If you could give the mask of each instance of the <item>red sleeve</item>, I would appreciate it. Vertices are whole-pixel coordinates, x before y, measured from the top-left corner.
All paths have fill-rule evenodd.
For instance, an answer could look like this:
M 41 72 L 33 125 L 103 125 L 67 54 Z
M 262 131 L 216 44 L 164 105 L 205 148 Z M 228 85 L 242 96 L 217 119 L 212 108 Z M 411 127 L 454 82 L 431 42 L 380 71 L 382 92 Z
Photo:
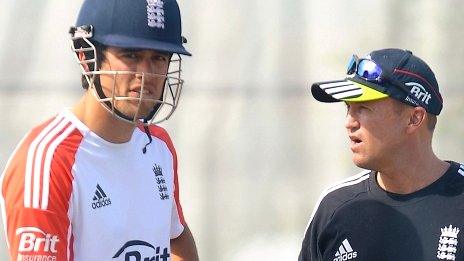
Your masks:
M 161 127 L 155 125 L 151 125 L 149 129 L 151 135 L 155 137 L 164 141 L 169 149 L 172 155 L 173 159 L 173 168 L 174 178 L 173 176 L 174 184 L 174 194 L 175 202 L 177 207 L 177 211 L 181 224 L 185 225 L 186 224 L 183 213 L 182 208 L 179 197 L 179 190 L 178 173 L 177 168 L 178 170 L 177 154 L 171 139 L 169 135 L 166 130 Z M 143 126 L 139 125 L 139 129 L 145 133 Z
M 54 118 L 31 131 L 18 146 L 9 160 L 2 176 L 2 181 L 0 185 L 0 193 L 2 205 L 2 213 L 5 225 L 8 246 L 11 260 L 72 260 L 72 235 L 71 224 L 68 214 L 72 189 L 72 183 L 73 177 L 71 171 L 77 146 L 83 136 L 68 122 L 61 118 Z
M 10 252 L 11 260 L 67 260 L 68 240 L 67 233 L 68 235 L 69 220 L 67 216 L 62 214 L 44 210 L 18 207 L 9 210 L 7 214 L 7 220 L 8 240 L 10 243 Z M 40 259 L 29 259 L 33 257 Z

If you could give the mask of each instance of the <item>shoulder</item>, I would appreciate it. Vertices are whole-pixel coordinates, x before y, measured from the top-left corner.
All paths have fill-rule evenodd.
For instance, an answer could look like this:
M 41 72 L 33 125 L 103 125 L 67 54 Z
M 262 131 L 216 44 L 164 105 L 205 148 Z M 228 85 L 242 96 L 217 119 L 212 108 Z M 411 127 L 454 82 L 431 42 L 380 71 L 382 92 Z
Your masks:
M 365 171 L 338 182 L 330 186 L 323 191 L 316 203 L 306 227 L 305 238 L 311 234 L 317 233 L 326 226 L 335 212 L 345 204 L 355 199 L 359 195 L 368 191 L 368 181 L 372 171 L 366 169 Z
M 367 192 L 368 188 L 367 184 L 371 171 L 366 169 L 365 171 L 333 184 L 324 190 L 319 197 L 319 199 L 315 206 L 311 219 L 312 219 L 317 212 L 322 212 L 327 215 L 332 215 L 339 207 L 352 200 L 356 198 L 359 194 Z
M 157 125 L 150 125 L 148 127 L 151 136 L 159 139 L 163 141 L 168 144 L 172 145 L 172 141 L 168 133 L 164 128 Z M 145 133 L 146 131 L 143 125 L 138 125 L 138 130 Z
M 176 160 L 177 154 L 175 148 L 171 139 L 167 131 L 163 128 L 157 125 L 151 125 L 147 127 L 145 127 L 143 125 L 139 124 L 137 127 L 138 130 L 146 135 L 146 128 L 148 128 L 149 131 L 151 136 L 165 144 L 167 148 Z
M 68 151 L 73 146 L 61 146 L 64 144 L 68 145 L 75 144 L 79 144 L 83 137 L 82 133 L 79 130 L 70 120 L 58 115 L 41 123 L 30 130 L 19 143 L 10 158 L 10 163 L 14 160 L 25 163 L 32 160 L 38 161 L 49 160 L 53 157 L 57 150 L 60 151 Z
M 72 122 L 61 115 L 57 115 L 31 129 L 20 142 L 10 157 L 7 163 L 2 176 L 2 194 L 12 199 L 24 198 L 25 207 L 43 208 L 47 208 L 47 203 L 44 199 L 48 197 L 50 187 L 55 184 L 55 178 L 70 180 L 70 171 L 74 161 L 74 155 L 83 137 L 81 133 Z M 9 184 L 16 184 L 10 187 Z
M 354 197 L 360 193 L 367 191 L 367 187 L 365 185 L 372 171 L 366 170 L 340 181 L 336 183 L 331 185 L 322 192 L 320 199 L 330 200 L 333 199 L 340 199 L 345 198 L 348 200 L 353 197 Z
M 451 161 L 449 161 L 450 165 L 450 166 L 445 174 L 445 181 L 446 186 L 445 189 L 448 190 L 455 191 L 453 190 L 457 189 L 461 192 L 464 187 L 464 163 L 459 163 Z
M 451 162 L 451 166 L 455 165 L 456 167 L 457 165 L 457 171 L 463 178 L 464 176 L 464 163 L 461 163 Z

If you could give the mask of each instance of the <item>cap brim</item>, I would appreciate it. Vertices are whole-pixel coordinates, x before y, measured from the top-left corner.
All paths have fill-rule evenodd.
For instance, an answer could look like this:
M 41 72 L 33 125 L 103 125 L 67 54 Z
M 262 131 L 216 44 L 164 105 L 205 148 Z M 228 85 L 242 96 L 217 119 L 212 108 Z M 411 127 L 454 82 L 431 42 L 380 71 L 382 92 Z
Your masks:
M 167 52 L 172 53 L 176 53 L 191 56 L 191 54 L 183 46 L 167 42 L 163 42 L 150 39 L 146 39 L 129 37 L 118 35 L 107 35 L 104 37 L 94 37 L 94 40 L 101 43 L 105 45 L 123 48 L 127 48 L 148 49 Z
M 349 80 L 341 80 L 337 81 L 320 82 L 313 83 L 311 87 L 311 92 L 314 98 L 319 101 L 324 102 L 338 102 L 342 101 L 355 102 L 360 102 L 376 100 L 388 97 L 388 95 L 384 93 L 378 91 L 366 85 L 356 82 Z

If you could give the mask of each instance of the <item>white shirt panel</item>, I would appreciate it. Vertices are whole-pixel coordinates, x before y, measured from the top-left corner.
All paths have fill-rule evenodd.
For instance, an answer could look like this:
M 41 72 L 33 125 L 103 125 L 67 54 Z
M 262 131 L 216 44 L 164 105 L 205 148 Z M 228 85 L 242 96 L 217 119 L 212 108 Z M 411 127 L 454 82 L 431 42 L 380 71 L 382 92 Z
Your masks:
M 148 135 L 136 128 L 130 141 L 123 144 L 112 144 L 102 139 L 87 129 L 81 126 L 84 137 L 77 151 L 75 163 L 73 167 L 74 180 L 71 202 L 71 215 L 72 233 L 74 241 L 74 260 L 128 260 L 125 258 L 139 256 L 143 259 L 147 257 L 158 257 L 161 261 L 170 260 L 165 253 L 170 253 L 170 238 L 177 236 L 184 230 L 180 222 L 174 197 L 174 181 L 173 156 L 163 140 L 154 137 L 145 154 L 141 151 L 148 141 Z

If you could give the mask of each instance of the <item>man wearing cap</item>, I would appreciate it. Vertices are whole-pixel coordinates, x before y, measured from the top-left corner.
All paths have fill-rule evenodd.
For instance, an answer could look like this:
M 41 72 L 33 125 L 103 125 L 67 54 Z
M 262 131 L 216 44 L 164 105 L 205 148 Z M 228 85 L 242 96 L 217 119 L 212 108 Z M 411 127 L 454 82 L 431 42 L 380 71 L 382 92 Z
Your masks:
M 82 86 L 85 90 L 81 98 L 72 109 L 66 109 L 32 129 L 23 139 L 12 154 L 0 179 L 0 206 L 11 260 L 84 261 L 98 260 L 155 261 L 182 260 L 197 261 L 198 257 L 193 237 L 185 220 L 180 202 L 176 151 L 167 132 L 156 124 L 169 118 L 177 107 L 183 83 L 181 76 L 181 55 L 191 55 L 183 46 L 185 39 L 181 34 L 181 21 L 179 8 L 176 0 L 84 0 L 76 24 L 70 30 L 73 54 L 82 71 Z
M 437 116 L 441 111 L 443 102 L 434 74 L 427 64 L 409 51 L 397 49 L 383 49 L 372 52 L 361 60 L 354 55 L 349 61 L 346 80 L 314 83 L 310 89 L 314 98 L 322 102 L 346 102 L 347 110 L 345 126 L 351 143 L 352 159 L 355 165 L 367 170 L 328 188 L 321 196 L 310 218 L 303 242 L 298 261 L 319 260 L 343 261 L 348 260 L 464 260 L 464 239 L 462 230 L 464 226 L 464 165 L 451 161 L 442 161 L 432 151 L 432 138 Z

